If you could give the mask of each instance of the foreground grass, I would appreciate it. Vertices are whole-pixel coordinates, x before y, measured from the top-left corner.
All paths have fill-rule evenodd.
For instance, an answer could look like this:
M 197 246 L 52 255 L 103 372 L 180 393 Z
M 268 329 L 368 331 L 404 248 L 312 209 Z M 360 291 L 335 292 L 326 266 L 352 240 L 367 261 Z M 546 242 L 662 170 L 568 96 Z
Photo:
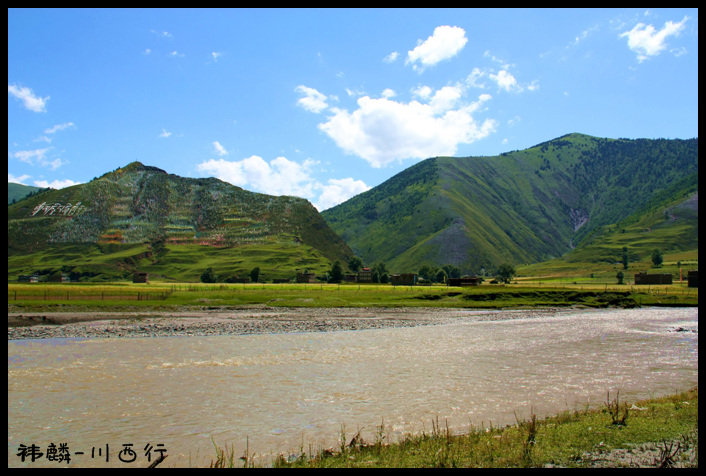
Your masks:
M 438 422 L 432 422 L 432 432 L 418 435 L 408 435 L 398 442 L 388 443 L 384 425 L 380 426 L 375 442 L 362 442 L 357 434 L 350 442 L 342 433 L 340 448 L 323 450 L 315 454 L 303 452 L 293 461 L 280 456 L 273 464 L 277 467 L 542 467 L 546 466 L 589 467 L 675 466 L 698 467 L 698 387 L 686 392 L 667 397 L 626 403 L 614 395 L 609 396 L 602 408 L 567 412 L 541 420 L 534 418 L 500 429 L 471 429 L 467 434 L 453 435 Z M 227 446 L 225 450 L 216 447 L 217 457 L 212 466 L 219 467 L 241 465 L 252 466 L 252 456 L 246 452 L 240 459 Z
M 260 305 L 290 307 L 437 307 L 491 309 L 583 306 L 592 307 L 685 306 L 698 306 L 698 289 L 678 284 L 666 286 L 633 286 L 627 285 L 547 283 L 521 283 L 508 285 L 484 285 L 465 288 L 441 286 L 405 286 L 342 284 L 175 284 L 161 283 L 139 284 L 126 283 L 104 284 L 8 283 L 8 304 L 22 310 L 71 311 L 97 309 L 118 311 L 133 307 L 156 310 L 170 310 L 181 306 L 204 307 L 217 309 L 235 306 Z

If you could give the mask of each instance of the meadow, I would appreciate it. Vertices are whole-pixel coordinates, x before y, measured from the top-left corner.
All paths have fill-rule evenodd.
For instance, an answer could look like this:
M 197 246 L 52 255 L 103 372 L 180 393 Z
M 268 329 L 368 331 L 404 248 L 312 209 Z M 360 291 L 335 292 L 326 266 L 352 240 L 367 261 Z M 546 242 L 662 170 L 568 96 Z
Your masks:
M 278 307 L 433 307 L 488 309 L 579 306 L 594 307 L 631 307 L 652 305 L 673 306 L 698 306 L 698 288 L 687 288 L 686 282 L 669 285 L 645 286 L 609 284 L 589 279 L 519 279 L 511 284 L 487 284 L 469 287 L 452 287 L 443 285 L 411 286 L 393 286 L 389 284 L 261 283 L 180 283 L 156 282 L 139 284 L 123 282 L 97 284 L 87 283 L 8 283 L 8 305 L 23 309 L 74 310 L 89 308 L 120 311 L 129 308 L 141 308 L 165 310 L 187 306 L 213 309 L 256 305 Z

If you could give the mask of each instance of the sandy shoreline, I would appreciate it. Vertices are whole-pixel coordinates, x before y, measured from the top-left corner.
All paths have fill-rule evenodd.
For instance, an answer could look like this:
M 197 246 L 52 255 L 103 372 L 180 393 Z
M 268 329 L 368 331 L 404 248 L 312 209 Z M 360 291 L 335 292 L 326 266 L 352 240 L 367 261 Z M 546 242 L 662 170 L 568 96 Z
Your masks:
M 453 309 L 427 308 L 294 308 L 260 307 L 243 309 L 220 309 L 155 312 L 64 312 L 8 313 L 8 340 L 68 337 L 141 337 L 207 335 L 229 335 L 350 330 L 441 324 L 450 320 L 488 312 Z M 524 315 L 535 314 L 541 311 L 522 311 Z

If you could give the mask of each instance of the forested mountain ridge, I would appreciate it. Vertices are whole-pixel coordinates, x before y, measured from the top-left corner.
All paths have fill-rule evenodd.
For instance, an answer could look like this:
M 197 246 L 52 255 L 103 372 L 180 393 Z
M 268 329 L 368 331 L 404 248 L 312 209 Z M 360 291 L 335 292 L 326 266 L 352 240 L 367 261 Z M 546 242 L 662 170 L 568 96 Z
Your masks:
M 605 139 L 579 134 L 571 134 L 522 150 L 491 157 L 438 157 L 425 160 L 411 167 L 384 183 L 322 213 L 328 223 L 366 263 L 382 261 L 395 271 L 416 271 L 423 264 L 435 265 L 452 264 L 467 272 L 495 269 L 502 262 L 517 264 L 537 262 L 564 255 L 601 227 L 627 219 L 665 190 L 698 173 L 698 140 Z

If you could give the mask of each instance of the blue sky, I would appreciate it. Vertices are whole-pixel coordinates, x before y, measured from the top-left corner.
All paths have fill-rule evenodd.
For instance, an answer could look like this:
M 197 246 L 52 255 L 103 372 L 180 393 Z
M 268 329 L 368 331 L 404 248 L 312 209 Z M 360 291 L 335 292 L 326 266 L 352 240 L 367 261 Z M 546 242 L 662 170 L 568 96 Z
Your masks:
M 416 163 L 432 156 L 483 156 L 521 149 L 573 132 L 612 138 L 692 138 L 698 136 L 698 9 L 588 9 L 502 9 L 166 10 L 78 10 L 8 9 L 8 182 L 59 188 L 84 182 L 136 160 L 184 177 L 217 177 L 251 191 L 304 197 L 322 211 L 380 183 Z

